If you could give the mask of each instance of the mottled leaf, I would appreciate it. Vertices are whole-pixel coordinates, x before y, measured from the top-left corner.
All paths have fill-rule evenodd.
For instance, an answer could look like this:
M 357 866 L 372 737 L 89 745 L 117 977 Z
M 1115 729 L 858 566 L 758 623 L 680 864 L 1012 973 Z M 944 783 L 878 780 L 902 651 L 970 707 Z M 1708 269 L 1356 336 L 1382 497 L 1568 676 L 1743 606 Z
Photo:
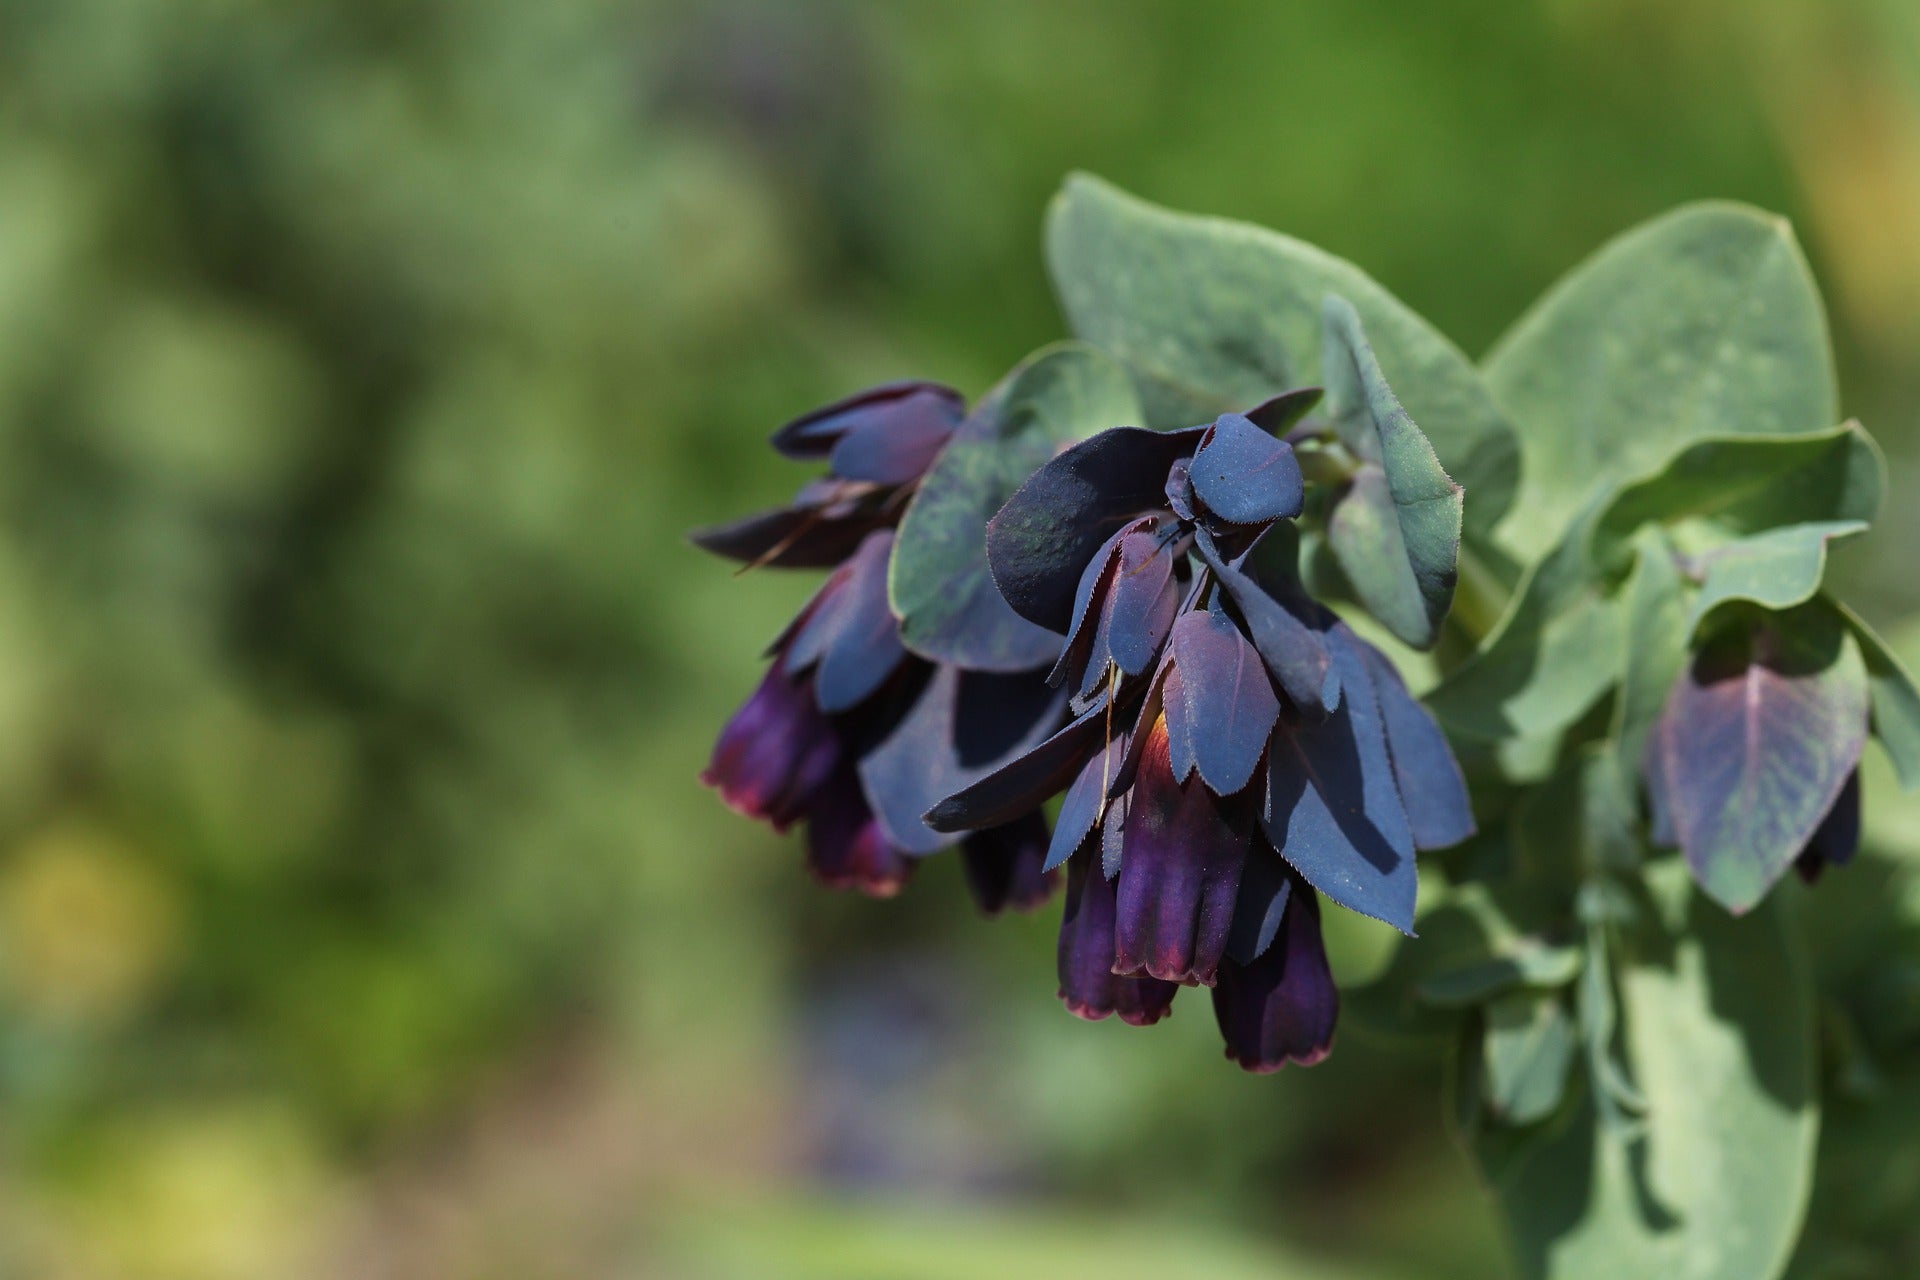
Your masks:
M 926 475 L 901 520 L 889 589 L 907 647 L 923 656 L 982 670 L 1015 671 L 1044 665 L 1055 657 L 1060 645 L 1059 636 L 1013 612 L 989 575 L 985 532 L 990 519 L 1029 476 L 1065 446 L 1103 429 L 1139 419 L 1139 409 L 1124 371 L 1099 352 L 1079 344 L 1057 344 L 1029 358 L 974 410 Z
M 1647 770 L 1694 876 L 1709 894 L 1735 913 L 1753 907 L 1801 851 L 1859 761 L 1867 732 L 1869 686 L 1860 648 L 1836 613 L 1814 604 L 1752 625 L 1730 626 L 1710 638 L 1676 682 L 1649 745 Z
M 1467 517 L 1474 530 L 1489 530 L 1507 507 L 1518 473 L 1517 443 L 1466 358 L 1440 334 L 1353 265 L 1297 240 L 1244 224 L 1175 214 L 1130 197 L 1098 179 L 1075 174 L 1052 206 L 1047 227 L 1047 260 L 1073 332 L 1122 358 L 1135 373 L 1151 424 L 1177 426 L 1236 412 L 1307 380 L 1321 368 L 1321 305 L 1327 293 L 1349 298 L 1363 319 L 1388 376 L 1411 414 L 1425 429 L 1448 472 L 1475 494 Z
M 1885 489 L 1885 464 L 1877 447 L 1856 421 L 1837 427 L 1786 435 L 1713 437 L 1692 442 L 1654 473 L 1624 485 L 1606 504 L 1592 530 L 1590 554 L 1602 569 L 1620 565 L 1635 531 L 1652 522 L 1706 524 L 1726 538 L 1738 538 L 1788 524 L 1828 521 L 1872 521 L 1878 515 Z
M 1464 496 L 1388 384 L 1352 304 L 1330 295 L 1323 306 L 1327 336 L 1324 350 L 1328 404 L 1341 438 L 1364 464 L 1327 519 L 1329 545 L 1362 604 L 1399 639 L 1420 649 L 1435 643 L 1457 585 Z
M 1624 660 L 1610 734 L 1620 774 L 1628 779 L 1637 775 L 1645 753 L 1647 740 L 1663 709 L 1669 692 L 1688 660 L 1690 628 L 1687 589 L 1670 542 L 1658 526 L 1643 529 L 1635 539 L 1635 564 L 1622 599 Z
M 1587 561 L 1582 527 L 1575 527 L 1552 553 L 1541 559 L 1522 580 L 1507 611 L 1474 654 L 1427 695 L 1427 705 L 1454 736 L 1487 742 L 1553 736 L 1575 722 L 1618 680 L 1624 657 L 1621 614 L 1616 589 L 1593 573 Z

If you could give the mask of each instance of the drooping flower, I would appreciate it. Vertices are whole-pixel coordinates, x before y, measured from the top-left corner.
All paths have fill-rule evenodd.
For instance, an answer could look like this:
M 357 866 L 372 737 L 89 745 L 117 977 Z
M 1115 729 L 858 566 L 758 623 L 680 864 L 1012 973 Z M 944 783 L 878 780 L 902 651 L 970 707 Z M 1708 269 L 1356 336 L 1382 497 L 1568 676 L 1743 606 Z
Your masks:
M 906 650 L 888 600 L 887 579 L 896 526 L 920 481 L 965 415 L 959 393 L 928 383 L 896 383 L 856 395 L 790 423 L 773 436 L 774 448 L 794 459 L 827 461 L 828 475 L 805 486 L 791 505 L 692 534 L 696 545 L 748 564 L 832 569 L 824 584 L 769 648 L 770 666 L 759 687 L 722 730 L 702 779 L 736 811 L 781 830 L 805 822 L 808 869 L 824 884 L 886 898 L 900 891 L 919 859 L 956 842 L 925 827 L 918 815 L 938 795 L 960 786 L 1045 737 L 1059 719 L 1060 698 L 1035 674 L 986 678 L 979 686 L 954 668 L 934 665 Z M 1057 878 L 1042 866 L 1049 836 L 1044 821 L 1030 813 L 960 840 L 969 885 L 984 912 L 1038 906 Z M 958 715 L 962 699 L 991 699 L 987 715 Z
M 1164 1016 L 1179 985 L 1209 986 L 1229 1056 L 1255 1072 L 1318 1061 L 1330 1049 L 1338 1003 L 1319 934 L 1318 895 L 1411 931 L 1417 850 L 1455 844 L 1475 830 L 1462 777 L 1438 727 L 1409 693 L 1388 660 L 1307 595 L 1291 573 L 1292 519 L 1303 511 L 1304 481 L 1290 446 L 1247 416 L 1228 413 L 1209 426 L 1168 433 L 1118 427 L 1066 451 L 1036 473 L 989 525 L 988 555 L 997 585 L 1020 614 L 1065 636 L 1051 679 L 1071 691 L 1072 722 L 1034 749 L 932 808 L 928 824 L 946 832 L 1009 821 L 1065 791 L 1045 865 L 1070 869 L 1059 954 L 1061 997 L 1075 1014 L 1147 1023 Z M 1299 415 L 1302 395 L 1255 412 L 1270 423 Z

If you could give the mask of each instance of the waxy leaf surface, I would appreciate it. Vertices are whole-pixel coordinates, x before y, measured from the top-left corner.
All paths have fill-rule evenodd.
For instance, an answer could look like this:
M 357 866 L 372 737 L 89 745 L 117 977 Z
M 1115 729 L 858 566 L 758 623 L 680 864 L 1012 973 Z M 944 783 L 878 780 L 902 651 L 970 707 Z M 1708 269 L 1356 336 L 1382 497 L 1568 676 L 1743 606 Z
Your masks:
M 928 828 L 921 817 L 930 806 L 976 783 L 1041 746 L 1064 718 L 1064 694 L 1048 688 L 1035 674 L 1013 675 L 963 671 L 950 666 L 937 667 L 911 708 L 891 732 L 859 760 L 860 779 L 868 800 L 890 843 L 908 854 L 925 855 L 948 846 L 953 838 Z M 993 826 L 1024 816 L 1016 806 L 1003 818 L 968 825 L 980 827 Z
M 1526 463 L 1512 517 L 1500 528 L 1501 543 L 1525 560 L 1532 548 L 1553 543 L 1596 491 L 1657 471 L 1686 443 L 1709 436 L 1794 434 L 1821 430 L 1839 418 L 1825 312 L 1804 259 L 1784 220 L 1731 202 L 1685 206 L 1619 236 L 1553 286 L 1497 345 L 1484 364 L 1487 382 L 1502 412 L 1525 431 Z
M 925 824 L 935 832 L 950 833 L 999 825 L 1023 816 L 1069 785 L 1089 757 L 1099 751 L 1105 742 L 1107 707 L 1104 698 L 1058 732 L 965 787 L 938 800 L 924 814 Z
M 1321 368 L 1323 298 L 1332 292 L 1350 300 L 1364 321 L 1383 367 L 1409 412 L 1429 436 L 1446 470 L 1475 496 L 1466 516 L 1474 530 L 1490 530 L 1508 505 L 1518 474 L 1517 444 L 1469 361 L 1449 341 L 1357 267 L 1298 240 L 1241 223 L 1176 214 L 1131 197 L 1099 179 L 1075 174 L 1054 202 L 1047 225 L 1047 256 L 1055 287 L 1074 333 L 1122 358 L 1135 373 L 1151 425 L 1180 426 L 1252 407 L 1281 391 L 1308 383 Z
M 1825 573 L 1828 546 L 1832 540 L 1858 535 L 1868 527 L 1864 521 L 1853 520 L 1788 525 L 1742 539 L 1707 553 L 1705 578 L 1691 614 L 1689 630 L 1696 630 L 1717 608 L 1730 602 L 1747 602 L 1778 612 L 1810 601 L 1818 591 Z
M 1670 863 L 1652 869 L 1660 916 L 1645 925 L 1619 975 L 1625 1067 L 1646 1101 L 1642 1132 L 1602 1125 L 1588 1087 L 1564 1119 L 1516 1133 L 1495 1125 L 1471 1135 L 1473 1148 L 1500 1202 L 1523 1280 L 1594 1276 L 1658 1277 L 1662 1280 L 1766 1280 L 1782 1273 L 1799 1233 L 1810 1187 L 1818 1124 L 1815 1003 L 1806 969 L 1776 910 L 1766 907 L 1744 920 L 1733 919 L 1687 886 L 1683 869 Z
M 1259 654 L 1227 614 L 1197 609 L 1183 614 L 1172 632 L 1173 661 L 1180 680 L 1179 699 L 1186 739 L 1201 776 L 1216 795 L 1234 794 L 1249 784 L 1279 714 L 1279 704 Z M 1176 699 L 1170 684 L 1166 697 L 1170 708 Z
M 1223 414 L 1203 437 L 1190 465 L 1190 477 L 1196 496 L 1212 514 L 1230 523 L 1251 525 L 1299 516 L 1304 501 L 1304 479 L 1291 447 L 1239 414 Z
M 1691 443 L 1656 472 L 1624 485 L 1607 501 L 1592 530 L 1591 556 L 1601 569 L 1614 568 L 1638 529 L 1647 524 L 1688 521 L 1708 525 L 1729 539 L 1765 532 L 1782 525 L 1827 521 L 1873 521 L 1883 503 L 1886 467 L 1877 446 L 1856 422 L 1792 435 L 1716 437 Z
M 1477 830 L 1463 774 L 1438 723 L 1411 695 L 1393 664 L 1371 645 L 1358 644 L 1380 708 L 1395 776 L 1418 850 L 1446 849 L 1472 836 Z
M 1910 791 L 1920 789 L 1920 689 L 1898 654 L 1858 616 L 1843 606 L 1836 606 L 1861 647 L 1870 685 L 1872 728 L 1890 758 L 1902 787 Z
M 1327 337 L 1324 352 L 1328 404 L 1342 440 L 1364 463 L 1327 520 L 1328 540 L 1341 567 L 1363 605 L 1399 639 L 1419 649 L 1434 645 L 1457 586 L 1464 496 L 1388 384 L 1352 304 L 1335 295 L 1324 302 Z

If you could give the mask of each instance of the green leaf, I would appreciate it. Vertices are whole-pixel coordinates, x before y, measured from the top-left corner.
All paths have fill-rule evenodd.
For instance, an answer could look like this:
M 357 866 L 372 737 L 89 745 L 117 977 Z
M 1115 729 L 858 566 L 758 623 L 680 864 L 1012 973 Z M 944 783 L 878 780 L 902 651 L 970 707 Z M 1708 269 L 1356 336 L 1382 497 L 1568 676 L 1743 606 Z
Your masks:
M 1485 1006 L 1482 1058 L 1482 1098 L 1494 1119 L 1515 1126 L 1534 1124 L 1552 1114 L 1559 1107 L 1578 1045 L 1574 1023 L 1558 993 L 1522 990 L 1499 996 Z
M 1873 731 L 1890 757 L 1901 786 L 1908 791 L 1920 790 L 1920 690 L 1899 655 L 1857 615 L 1836 601 L 1835 605 L 1860 645 L 1869 681 Z
M 1507 508 L 1519 473 L 1518 446 L 1470 362 L 1443 336 L 1354 265 L 1300 241 L 1245 224 L 1168 212 L 1084 174 L 1071 176 L 1051 208 L 1047 230 L 1047 260 L 1072 331 L 1126 361 L 1139 382 L 1150 425 L 1174 428 L 1209 421 L 1225 410 L 1243 412 L 1278 392 L 1308 383 L 1322 370 L 1322 301 L 1331 292 L 1349 299 L 1362 318 L 1386 374 L 1410 414 L 1420 423 L 1447 472 L 1473 495 L 1464 515 L 1470 531 L 1487 532 Z
M 1709 552 L 1704 558 L 1706 576 L 1687 623 L 1689 632 L 1696 631 L 1713 611 L 1728 602 L 1746 601 L 1777 612 L 1807 602 L 1818 592 L 1825 570 L 1829 542 L 1858 534 L 1869 528 L 1865 521 L 1821 521 L 1788 525 L 1748 537 Z
M 1420 1001 L 1436 1008 L 1468 1008 L 1519 988 L 1549 989 L 1568 985 L 1579 975 L 1584 959 L 1577 948 L 1549 943 L 1534 935 L 1514 935 L 1489 945 L 1493 957 L 1442 971 L 1416 985 L 1413 992 Z
M 921 656 L 983 671 L 1010 672 L 1046 665 L 1057 655 L 1061 637 L 1018 616 L 1002 598 L 988 571 L 985 538 L 987 522 L 1027 477 L 1064 447 L 1106 428 L 1137 422 L 1142 413 L 1124 369 L 1096 349 L 1077 342 L 1047 346 L 1026 360 L 974 409 L 926 476 L 900 524 L 890 568 L 889 593 L 906 645 Z
M 1525 791 L 1515 805 L 1510 827 L 1518 870 L 1546 883 L 1576 884 L 1598 872 L 1631 870 L 1639 864 L 1643 849 L 1638 833 L 1637 771 L 1623 774 L 1613 754 L 1596 742 L 1577 751 L 1546 781 Z
M 1616 587 L 1594 573 L 1585 554 L 1587 526 L 1583 521 L 1523 577 L 1505 614 L 1475 653 L 1426 696 L 1429 707 L 1453 735 L 1486 742 L 1555 735 L 1579 719 L 1619 678 L 1623 662 L 1623 618 Z
M 1784 220 L 1729 202 L 1688 205 L 1628 232 L 1606 245 L 1555 285 L 1497 345 L 1484 363 L 1488 384 L 1501 411 L 1524 432 L 1525 466 L 1512 514 L 1499 531 L 1499 543 L 1518 554 L 1555 541 L 1598 488 L 1659 470 L 1680 446 L 1708 436 L 1802 434 L 1837 420 L 1837 395 L 1824 310 L 1805 261 Z
M 1643 529 L 1634 540 L 1636 559 L 1624 595 L 1624 665 L 1610 734 L 1619 774 L 1630 780 L 1638 777 L 1649 736 L 1688 657 L 1692 627 L 1689 621 L 1688 589 L 1676 561 L 1675 552 L 1664 533 L 1657 527 Z
M 1397 637 L 1416 648 L 1430 648 L 1437 640 L 1457 584 L 1462 522 L 1463 492 L 1444 471 L 1432 447 L 1389 386 L 1352 304 L 1335 294 L 1324 301 L 1326 400 L 1341 439 L 1362 461 L 1361 470 L 1328 517 L 1328 541 L 1362 604 Z
M 1687 885 L 1684 868 L 1670 860 L 1650 875 L 1660 912 L 1635 935 L 1620 977 L 1625 1062 L 1647 1105 L 1637 1128 L 1609 1128 L 1598 1123 L 1590 1086 L 1566 1120 L 1539 1127 L 1520 1143 L 1496 1130 L 1474 1137 L 1474 1147 L 1498 1195 L 1524 1278 L 1641 1276 L 1672 1280 L 1765 1280 L 1780 1274 L 1798 1234 L 1809 1190 L 1817 1129 L 1814 1001 L 1804 965 L 1775 908 L 1768 906 L 1735 921 Z
M 1872 521 L 1878 514 L 1885 492 L 1885 462 L 1877 446 L 1857 422 L 1808 433 L 1770 437 L 1739 436 L 1701 440 L 1684 448 L 1660 469 L 1624 485 L 1607 505 L 1594 528 L 1591 551 L 1595 563 L 1608 568 L 1620 560 L 1636 531 L 1648 523 L 1689 521 L 1731 539 L 1763 532 L 1781 525 L 1821 521 Z
M 1371 983 L 1342 992 L 1344 1010 L 1375 1033 L 1419 1037 L 1450 1033 L 1459 1025 L 1463 1012 L 1499 994 L 1521 988 L 1552 988 L 1566 985 L 1579 974 L 1581 954 L 1550 936 L 1553 923 L 1565 923 L 1564 913 L 1555 913 L 1548 897 L 1508 882 L 1496 889 L 1478 882 L 1447 888 L 1436 876 L 1415 921 L 1417 939 L 1402 940 L 1385 972 Z

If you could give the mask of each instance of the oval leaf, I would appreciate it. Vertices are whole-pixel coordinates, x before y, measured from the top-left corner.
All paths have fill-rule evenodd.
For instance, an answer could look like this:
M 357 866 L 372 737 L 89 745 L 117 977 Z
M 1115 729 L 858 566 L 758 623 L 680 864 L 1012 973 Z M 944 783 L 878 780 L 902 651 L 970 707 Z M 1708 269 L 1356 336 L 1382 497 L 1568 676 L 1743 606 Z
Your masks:
M 1467 359 L 1449 341 L 1357 267 L 1300 241 L 1246 224 L 1177 214 L 1136 199 L 1098 179 L 1082 174 L 1070 177 L 1049 213 L 1046 242 L 1049 268 L 1073 332 L 1122 358 L 1137 375 L 1150 424 L 1177 426 L 1237 411 L 1307 382 L 1321 367 L 1323 297 L 1335 292 L 1353 301 L 1406 408 L 1425 429 L 1448 472 L 1474 492 L 1468 518 L 1474 530 L 1490 530 L 1508 505 L 1520 468 L 1515 438 Z
M 1749 627 L 1730 627 L 1710 639 L 1675 684 L 1648 748 L 1647 773 L 1668 824 L 1702 888 L 1729 909 L 1739 913 L 1756 904 L 1807 843 L 1861 758 L 1869 719 L 1867 675 L 1857 642 L 1834 613 L 1815 604 Z
M 1499 530 L 1501 543 L 1523 559 L 1556 540 L 1595 489 L 1658 471 L 1679 448 L 1702 437 L 1812 433 L 1837 421 L 1837 397 L 1824 310 L 1805 261 L 1785 221 L 1749 207 L 1718 202 L 1690 205 L 1629 231 L 1603 247 L 1554 286 L 1497 345 L 1485 363 L 1487 382 L 1502 412 L 1528 428 L 1526 465 L 1512 515 Z

